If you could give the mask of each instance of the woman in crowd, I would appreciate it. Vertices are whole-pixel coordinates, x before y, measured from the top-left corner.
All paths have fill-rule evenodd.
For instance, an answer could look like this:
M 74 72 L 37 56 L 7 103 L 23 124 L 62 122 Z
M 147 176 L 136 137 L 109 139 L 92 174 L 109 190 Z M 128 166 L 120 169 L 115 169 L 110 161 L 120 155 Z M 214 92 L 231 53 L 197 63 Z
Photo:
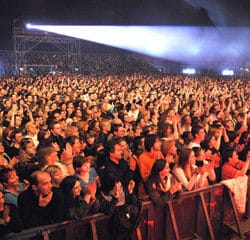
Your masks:
M 153 166 L 148 180 L 146 184 L 146 188 L 150 198 L 156 206 L 161 206 L 165 204 L 168 200 L 172 199 L 177 192 L 182 190 L 181 183 L 177 181 L 176 181 L 175 177 L 171 175 L 170 171 L 169 164 L 165 159 L 160 159 L 156 160 Z
M 81 196 L 81 189 L 82 191 L 81 185 L 79 179 L 75 176 L 67 176 L 62 182 L 60 186 L 63 195 L 64 201 L 65 218 L 71 220 L 79 220 L 88 214 L 96 212 L 99 210 L 99 203 L 95 196 L 96 192 L 96 183 L 94 182 L 85 187 L 85 192 L 84 196 Z
M 203 176 L 202 172 L 200 167 L 195 166 L 196 160 L 195 155 L 193 150 L 191 149 L 182 149 L 180 153 L 179 154 L 179 160 L 176 166 L 174 167 L 173 172 L 180 183 L 181 181 L 183 188 L 184 186 L 184 190 L 188 191 L 196 189 L 203 187 L 207 182 L 207 176 Z
M 99 182 L 99 178 L 95 170 L 91 165 L 88 159 L 85 157 L 81 155 L 78 155 L 73 158 L 73 165 L 75 172 L 75 176 L 79 179 L 81 186 L 83 194 L 84 194 L 86 186 L 89 184 L 91 184 L 94 182 Z
M 170 169 L 172 170 L 175 164 L 177 163 L 178 159 L 176 143 L 174 140 L 165 140 L 161 139 L 162 144 L 161 146 L 161 150 L 166 160 L 169 164 Z
M 5 203 L 10 204 L 17 206 L 17 201 L 18 195 L 28 187 L 27 185 L 26 187 L 23 183 L 19 182 L 19 178 L 16 173 L 15 169 L 5 168 L 1 170 L 0 171 L 0 181 L 4 188 L 3 194 L 4 194 Z

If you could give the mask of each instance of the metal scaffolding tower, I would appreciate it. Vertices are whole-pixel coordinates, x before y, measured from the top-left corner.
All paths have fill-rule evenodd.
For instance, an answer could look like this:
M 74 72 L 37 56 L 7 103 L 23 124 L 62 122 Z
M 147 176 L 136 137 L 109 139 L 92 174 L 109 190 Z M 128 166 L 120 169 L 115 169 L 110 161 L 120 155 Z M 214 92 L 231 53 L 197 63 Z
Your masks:
M 57 52 L 63 55 L 66 61 L 58 63 L 59 64 L 66 68 L 71 72 L 81 72 L 81 59 L 80 40 L 63 36 L 61 36 L 51 33 L 39 31 L 27 30 L 23 27 L 19 27 L 14 21 L 13 33 L 14 45 L 14 68 L 16 73 L 20 73 L 20 70 L 26 73 L 29 68 L 33 68 L 40 69 L 39 68 L 55 69 L 58 67 L 57 64 L 52 65 L 45 63 L 38 63 L 32 64 L 28 61 L 27 56 L 31 53 L 36 51 L 53 52 Z

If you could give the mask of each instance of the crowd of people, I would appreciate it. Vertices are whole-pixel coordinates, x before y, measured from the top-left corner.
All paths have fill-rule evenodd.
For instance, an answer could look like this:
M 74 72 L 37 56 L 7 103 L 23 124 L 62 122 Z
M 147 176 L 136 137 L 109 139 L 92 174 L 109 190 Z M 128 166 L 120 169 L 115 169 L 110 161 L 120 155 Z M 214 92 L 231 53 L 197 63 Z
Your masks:
M 152 200 L 155 206 L 159 206 L 187 191 L 203 188 L 220 181 L 246 175 L 249 168 L 250 156 L 249 148 L 250 100 L 250 86 L 248 80 L 244 79 L 203 76 L 198 77 L 161 75 L 110 75 L 104 76 L 62 74 L 27 77 L 1 77 L 0 84 L 1 140 L 0 145 L 0 181 L 1 185 L 0 200 L 0 235 L 28 228 L 60 222 L 64 220 L 78 220 L 89 214 L 100 212 L 111 215 L 113 220 L 113 239 L 126 239 L 138 225 L 142 200 Z
M 17 51 L 17 58 L 23 58 L 17 62 L 14 51 L 0 51 L 0 76 L 5 76 L 23 74 L 33 75 L 37 73 L 41 75 L 50 72 L 74 72 L 86 75 L 97 75 L 101 76 L 105 75 L 114 74 L 120 75 L 121 74 L 125 75 L 132 74 L 136 72 L 142 72 L 148 74 L 157 73 L 159 70 L 151 64 L 144 60 L 127 53 L 121 53 L 121 50 L 101 52 L 96 53 L 87 51 L 87 49 L 83 49 L 87 52 L 75 53 L 48 51 L 29 51 L 25 52 L 21 51 L 23 55 L 20 55 L 20 51 Z M 93 47 L 89 49 L 97 51 Z

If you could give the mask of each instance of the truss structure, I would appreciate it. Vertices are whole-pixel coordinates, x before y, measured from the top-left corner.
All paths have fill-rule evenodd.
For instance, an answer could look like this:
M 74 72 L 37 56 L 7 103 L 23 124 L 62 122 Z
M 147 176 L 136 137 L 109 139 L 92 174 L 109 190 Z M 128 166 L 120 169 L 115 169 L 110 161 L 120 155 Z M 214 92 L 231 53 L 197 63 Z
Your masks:
M 22 72 L 27 73 L 31 69 L 39 69 L 45 68 L 53 70 L 57 70 L 58 66 L 63 67 L 71 72 L 81 72 L 81 59 L 80 40 L 63 36 L 58 35 L 46 32 L 26 30 L 24 27 L 19 27 L 14 24 L 13 30 L 14 54 L 14 68 L 16 73 Z M 64 61 L 59 63 L 54 62 L 54 63 L 43 62 L 35 63 L 31 63 L 28 59 L 29 54 L 31 54 L 35 51 L 57 53 L 63 56 Z

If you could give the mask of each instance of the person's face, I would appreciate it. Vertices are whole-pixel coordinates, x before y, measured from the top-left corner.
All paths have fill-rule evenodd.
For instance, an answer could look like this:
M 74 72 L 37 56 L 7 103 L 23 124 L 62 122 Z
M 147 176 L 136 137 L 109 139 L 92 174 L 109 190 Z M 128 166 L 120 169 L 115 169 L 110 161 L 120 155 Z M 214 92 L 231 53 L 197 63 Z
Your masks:
M 119 127 L 115 133 L 117 134 L 114 134 L 118 137 L 124 137 L 125 133 L 125 129 L 121 126 L 122 127 Z
M 8 108 L 12 107 L 11 106 L 11 102 L 7 100 L 5 103 L 5 107 Z
M 75 136 L 79 137 L 79 131 L 77 127 L 74 127 L 73 130 L 72 135 Z
M 23 138 L 23 134 L 21 133 L 17 133 L 15 136 L 15 142 L 20 143 Z
M 40 194 L 45 197 L 49 195 L 52 191 L 52 189 L 51 178 L 49 174 L 45 173 L 41 174 L 39 174 L 38 177 L 38 183 L 36 187 L 35 185 L 35 189 L 38 195 L 40 195 Z
M 209 147 L 211 148 L 215 147 L 216 143 L 217 142 L 215 137 L 214 136 L 212 137 L 211 138 L 209 142 Z
M 89 173 L 90 169 L 90 163 L 88 162 L 84 162 L 86 163 L 83 163 L 80 169 L 80 171 L 82 174 L 87 173 Z
M 141 128 L 142 128 L 146 126 L 146 123 L 144 119 L 141 119 L 139 124 Z
M 53 111 L 57 109 L 57 104 L 56 103 L 52 103 L 51 106 L 51 111 Z
M 153 149 L 156 151 L 160 151 L 161 149 L 161 143 L 159 139 L 156 139 L 155 144 L 154 142 Z
M 59 184 L 63 181 L 64 177 L 62 173 L 61 169 L 57 169 L 59 170 L 56 170 L 52 176 L 52 182 L 56 185 L 61 185 Z
M 61 127 L 59 123 L 58 123 L 56 124 L 55 124 L 51 130 L 52 133 L 56 136 L 62 135 L 61 134 Z
M 31 142 L 27 143 L 26 148 L 26 150 L 25 150 L 27 154 L 31 155 L 29 156 L 34 156 L 36 154 L 36 150 L 35 145 L 32 140 Z
M 109 122 L 105 122 L 107 123 L 104 123 L 103 128 L 103 130 L 107 131 L 108 133 L 111 129 L 111 124 Z
M 171 145 L 170 149 L 169 150 L 169 154 L 176 155 L 177 153 L 177 149 L 174 141 Z
M 72 149 L 75 154 L 80 153 L 81 149 L 81 144 L 79 140 L 80 139 L 75 139 L 75 141 L 72 147 Z
M 169 165 L 166 161 L 166 164 L 164 168 L 165 169 L 162 169 L 159 173 L 161 179 L 163 179 L 170 175 L 170 170 Z
M 100 130 L 99 123 L 100 122 L 96 122 L 94 125 L 94 130 L 100 131 L 98 130 Z
M 112 156 L 115 160 L 119 160 L 123 158 L 122 157 L 123 152 L 122 147 L 118 144 L 117 143 L 114 147 L 114 152 L 112 153 L 111 151 L 110 156 Z
M 193 151 L 192 150 L 189 156 L 188 161 L 188 162 L 190 165 L 194 165 L 196 160 L 195 155 Z
M 58 161 L 58 156 L 56 151 L 52 152 L 48 157 L 47 155 L 46 161 L 48 165 L 52 165 L 56 162 Z
M 72 189 L 73 198 L 74 198 L 80 195 L 82 189 L 80 183 L 80 181 L 76 181 L 75 184 Z
M 204 129 L 200 129 L 198 135 L 199 135 L 199 139 L 202 141 L 204 141 L 205 137 L 205 133 Z
M 175 115 L 175 111 L 174 110 L 170 110 L 167 115 L 169 116 L 167 117 L 173 117 Z
M 7 184 L 9 186 L 14 187 L 18 186 L 19 182 L 19 177 L 17 175 L 15 170 L 11 171 L 10 171 L 7 176 L 8 177 Z
M 77 109 L 76 112 L 76 116 L 78 117 L 82 117 L 82 113 L 80 109 Z
M 27 129 L 27 132 L 32 134 L 36 134 L 37 133 L 37 129 L 35 124 L 31 124 Z
M 234 130 L 234 125 L 232 121 L 227 121 L 225 125 L 226 129 L 229 130 Z
M 229 163 L 233 164 L 238 161 L 238 155 L 236 151 L 235 150 L 230 158 L 229 156 Z
M 22 120 L 20 116 L 16 116 L 15 119 L 15 126 L 21 126 L 21 124 Z
M 124 151 L 129 148 L 128 147 L 128 146 L 126 142 L 127 141 L 122 141 L 120 142 L 120 146 L 121 146 L 123 151 Z
M 27 98 L 27 102 L 30 103 L 34 100 L 33 99 L 31 95 L 30 94 Z
M 93 143 L 94 145 L 95 140 L 96 139 L 92 136 L 89 136 L 87 139 L 88 144 L 92 145 Z

